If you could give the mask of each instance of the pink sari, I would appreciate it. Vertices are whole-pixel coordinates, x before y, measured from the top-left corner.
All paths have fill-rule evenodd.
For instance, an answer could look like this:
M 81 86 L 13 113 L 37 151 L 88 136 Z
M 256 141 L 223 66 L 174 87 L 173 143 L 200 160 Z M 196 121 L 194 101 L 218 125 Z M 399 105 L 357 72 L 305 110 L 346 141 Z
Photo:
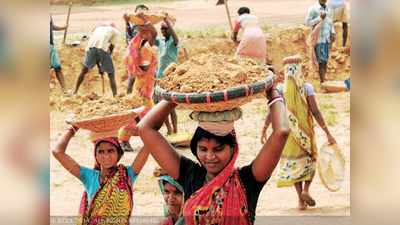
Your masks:
M 254 15 L 248 14 L 242 14 L 239 18 L 235 25 L 234 32 L 238 32 L 241 27 L 243 29 L 243 33 L 242 38 L 235 54 L 236 57 L 245 57 L 250 58 L 254 60 L 259 63 L 266 63 L 266 42 L 265 37 L 258 23 L 257 19 Z

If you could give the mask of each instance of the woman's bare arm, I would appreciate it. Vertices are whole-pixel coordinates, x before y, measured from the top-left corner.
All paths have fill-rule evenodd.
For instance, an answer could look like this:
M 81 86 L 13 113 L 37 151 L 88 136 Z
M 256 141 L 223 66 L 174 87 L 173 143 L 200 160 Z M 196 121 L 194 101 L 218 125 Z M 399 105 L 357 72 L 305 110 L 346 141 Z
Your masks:
M 270 114 L 273 130 L 271 134 L 262 148 L 254 160 L 252 164 L 252 170 L 256 180 L 261 182 L 267 180 L 271 175 L 280 159 L 283 150 L 291 130 L 290 129 L 286 115 L 286 111 L 284 106 L 283 101 L 277 101 L 270 106 Z M 269 99 L 277 97 L 279 94 L 277 90 L 273 88 L 271 92 L 268 97 Z
M 148 159 L 148 157 L 150 153 L 147 147 L 145 145 L 139 152 L 135 158 L 132 164 L 132 167 L 135 175 L 139 174 L 144 166 Z
M 308 104 L 314 117 L 320 126 L 324 131 L 326 133 L 329 144 L 333 144 L 336 143 L 335 139 L 334 139 L 329 130 L 325 122 L 319 109 L 316 101 L 315 96 L 307 96 Z
M 266 117 L 264 125 L 262 130 L 261 137 L 261 143 L 264 144 L 266 143 L 267 139 L 267 134 L 266 132 L 271 122 L 271 116 L 270 112 L 268 112 Z
M 176 106 L 176 104 L 169 102 L 163 100 L 150 110 L 137 126 L 139 129 L 139 134 L 144 144 L 148 149 L 150 153 L 160 166 L 165 171 L 174 179 L 178 179 L 179 175 L 180 165 L 181 156 L 171 145 L 158 130 L 159 130 L 163 123 L 170 113 Z
M 71 157 L 67 154 L 65 152 L 70 140 L 74 135 L 75 134 L 74 132 L 79 128 L 73 128 L 67 129 L 64 133 L 59 139 L 56 144 L 55 147 L 52 152 L 54 157 L 60 162 L 65 169 L 73 175 L 78 178 L 81 171 L 80 165 Z

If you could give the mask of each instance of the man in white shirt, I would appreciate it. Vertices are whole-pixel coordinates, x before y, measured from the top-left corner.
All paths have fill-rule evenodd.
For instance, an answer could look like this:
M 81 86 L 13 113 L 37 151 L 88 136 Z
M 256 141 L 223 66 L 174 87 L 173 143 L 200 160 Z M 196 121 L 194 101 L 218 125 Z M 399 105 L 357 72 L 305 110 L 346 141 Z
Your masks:
M 329 58 L 329 53 L 331 49 L 332 44 L 335 40 L 336 34 L 333 26 L 332 19 L 332 14 L 330 9 L 326 5 L 327 0 L 318 0 L 318 3 L 313 6 L 309 8 L 308 14 L 305 21 L 305 25 L 310 27 L 314 30 L 317 26 L 317 24 L 322 23 L 319 31 L 316 43 L 314 49 L 319 68 L 320 83 L 325 83 L 325 76 L 327 69 L 327 65 Z
M 118 30 L 115 29 L 115 23 L 108 22 L 103 25 L 96 26 L 92 30 L 92 34 L 86 48 L 86 54 L 85 58 L 83 62 L 83 66 L 78 78 L 75 89 L 74 94 L 77 94 L 78 90 L 84 79 L 84 76 L 88 73 L 89 69 L 92 69 L 96 65 L 98 65 L 100 74 L 107 72 L 109 78 L 113 96 L 117 96 L 117 88 L 115 80 L 113 62 L 111 56 L 114 49 L 115 44 L 118 34 Z

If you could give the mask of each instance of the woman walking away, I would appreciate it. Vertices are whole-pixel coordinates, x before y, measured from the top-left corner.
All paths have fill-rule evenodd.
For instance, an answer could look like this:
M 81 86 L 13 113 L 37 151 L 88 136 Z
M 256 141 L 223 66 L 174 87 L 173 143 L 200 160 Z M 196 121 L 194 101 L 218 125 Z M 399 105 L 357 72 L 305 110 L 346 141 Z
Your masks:
M 190 143 L 190 149 L 197 158 L 198 162 L 193 161 L 179 154 L 169 143 L 158 130 L 161 126 L 176 104 L 164 100 L 154 107 L 138 125 L 140 137 L 154 158 L 161 167 L 184 188 L 185 197 L 184 216 L 187 224 L 254 224 L 256 206 L 260 192 L 278 163 L 280 156 L 290 131 L 283 104 L 278 92 L 273 88 L 267 93 L 267 97 L 270 101 L 273 129 L 273 133 L 252 162 L 240 169 L 235 169 L 234 164 L 239 153 L 239 146 L 237 142 L 236 135 L 232 122 L 200 122 Z M 235 117 L 231 121 L 240 118 L 242 111 L 237 108 L 238 112 L 234 112 Z M 196 115 L 192 113 L 192 118 L 196 117 L 201 118 L 203 113 Z
M 129 224 L 129 219 L 132 214 L 133 204 L 133 184 L 148 158 L 149 152 L 144 148 L 138 153 L 131 166 L 127 167 L 121 164 L 117 165 L 118 162 L 122 157 L 124 153 L 116 137 L 112 137 L 99 139 L 94 142 L 94 149 L 95 165 L 93 169 L 81 166 L 71 157 L 65 153 L 70 140 L 75 134 L 78 128 L 71 126 L 64 133 L 57 142 L 53 154 L 66 170 L 76 177 L 83 183 L 85 190 L 79 210 L 80 218 L 79 224 L 95 224 L 104 223 L 104 221 L 117 221 L 121 224 Z
M 256 16 L 250 14 L 250 9 L 246 7 L 241 7 L 238 11 L 239 18 L 237 20 L 233 32 L 232 39 L 238 46 L 234 57 L 243 57 L 250 58 L 254 60 L 259 63 L 266 63 L 266 42 L 265 37 L 261 28 L 259 24 Z M 237 36 L 240 28 L 244 29 L 243 30 L 242 39 L 237 41 Z
M 322 115 L 318 108 L 314 93 L 314 89 L 312 85 L 308 83 L 303 83 L 301 71 L 301 60 L 300 56 L 289 57 L 284 59 L 285 80 L 283 85 L 278 85 L 277 89 L 281 95 L 283 95 L 286 103 L 288 119 L 289 124 L 291 128 L 291 133 L 285 145 L 279 165 L 279 177 L 277 183 L 277 187 L 282 187 L 295 186 L 299 202 L 299 210 L 305 210 L 309 206 L 315 206 L 315 201 L 309 193 L 309 188 L 315 174 L 316 166 L 317 153 L 314 128 L 313 116 L 325 132 L 329 143 L 332 144 L 336 143 L 323 119 Z M 271 114 L 267 114 L 260 142 L 265 143 L 267 140 L 266 130 L 267 130 L 271 121 Z

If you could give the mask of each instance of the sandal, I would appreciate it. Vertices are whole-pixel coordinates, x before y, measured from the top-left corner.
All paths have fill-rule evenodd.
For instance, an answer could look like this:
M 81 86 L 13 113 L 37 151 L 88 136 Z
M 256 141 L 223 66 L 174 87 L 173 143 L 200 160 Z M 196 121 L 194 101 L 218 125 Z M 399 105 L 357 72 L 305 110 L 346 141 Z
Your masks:
M 307 205 L 311 206 L 315 206 L 316 204 L 315 200 L 312 198 L 308 192 L 302 192 L 301 195 L 301 199 L 305 201 L 307 204 Z

